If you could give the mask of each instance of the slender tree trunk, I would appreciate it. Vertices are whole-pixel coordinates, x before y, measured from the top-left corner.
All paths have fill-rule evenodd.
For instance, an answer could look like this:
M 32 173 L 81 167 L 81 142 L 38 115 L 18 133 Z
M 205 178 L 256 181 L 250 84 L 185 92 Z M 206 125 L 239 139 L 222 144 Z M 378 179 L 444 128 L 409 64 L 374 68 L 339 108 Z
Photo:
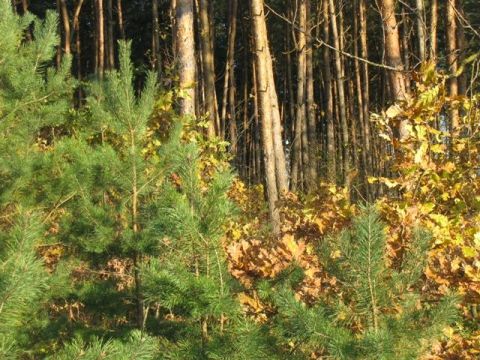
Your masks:
M 438 17 L 438 0 L 431 0 L 431 13 L 430 36 L 430 56 L 433 61 L 436 62 L 437 56 L 437 39 Z
M 63 50 L 66 55 L 70 55 L 71 53 L 71 34 L 70 19 L 66 2 L 66 0 L 57 0 L 58 7 L 60 12 L 62 21 L 63 29 L 64 40 L 63 42 L 64 46 Z
M 318 149 L 317 133 L 316 114 L 316 110 L 314 94 L 314 80 L 313 57 L 312 35 L 311 33 L 313 25 L 313 17 L 311 13 L 311 7 L 310 0 L 307 0 L 307 26 L 306 71 L 306 87 L 307 125 L 308 145 L 305 150 L 308 152 L 308 157 L 306 183 L 307 189 L 310 190 L 314 189 L 316 185 L 318 176 L 317 171 Z
M 199 12 L 201 32 L 200 36 L 202 55 L 203 72 L 202 70 L 204 82 L 205 102 L 205 106 L 208 116 L 209 121 L 208 132 L 208 136 L 211 138 L 220 133 L 220 129 L 216 129 L 217 115 L 217 110 L 215 88 L 215 75 L 212 33 L 209 14 L 209 4 L 208 0 L 199 0 Z
M 159 75 L 161 75 L 162 67 L 161 57 L 160 50 L 160 28 L 159 19 L 158 0 L 152 0 L 152 20 L 153 24 L 152 33 L 152 47 L 153 63 L 153 67 Z
M 404 66 L 402 60 L 400 48 L 400 40 L 397 21 L 395 15 L 395 0 L 381 0 L 381 12 L 385 34 L 385 50 L 387 63 L 388 65 L 397 69 L 396 71 L 389 70 L 388 73 L 391 92 L 391 96 L 394 101 L 401 101 L 406 100 L 407 92 L 406 78 L 404 72 L 403 74 Z M 400 139 L 405 139 L 408 135 L 407 120 L 399 121 L 397 132 Z
M 341 127 L 342 141 L 341 150 L 343 161 L 343 186 L 349 187 L 350 158 L 349 145 L 348 123 L 347 119 L 346 108 L 347 108 L 343 78 L 343 71 L 342 60 L 339 52 L 335 52 L 336 83 L 337 85 L 338 102 L 339 118 Z M 333 0 L 329 0 L 329 5 L 332 33 L 334 45 L 337 49 L 341 49 L 340 37 L 338 30 L 335 5 Z
M 228 119 L 230 138 L 230 150 L 233 156 L 236 157 L 238 152 L 237 145 L 236 116 L 235 106 L 236 108 L 235 99 L 235 92 L 236 86 L 234 66 L 235 56 L 235 47 L 237 27 L 238 0 L 229 0 L 229 26 L 228 35 L 227 58 L 225 70 L 224 87 L 222 103 L 221 120 L 222 127 L 226 126 L 227 120 L 227 113 L 228 115 Z
M 466 43 L 464 26 L 458 21 L 457 32 L 457 47 L 459 52 L 458 57 L 458 62 L 459 66 L 464 63 L 465 57 L 465 49 Z M 462 71 L 458 78 L 458 86 L 460 95 L 465 95 L 467 88 L 467 75 L 465 71 Z M 465 17 L 463 0 L 457 0 L 457 11 L 460 16 Z
M 447 55 L 447 60 L 449 69 L 451 76 L 448 82 L 449 96 L 452 98 L 458 96 L 459 93 L 458 88 L 458 77 L 455 75 L 458 69 L 458 57 L 457 34 L 456 7 L 456 0 L 446 0 L 446 16 L 447 20 L 446 25 Z M 459 109 L 453 106 L 450 109 L 450 122 L 453 135 L 457 133 L 459 126 Z
M 115 41 L 114 31 L 113 8 L 113 0 L 107 0 L 107 38 L 108 36 L 107 43 L 107 66 L 109 70 L 115 69 L 115 45 L 114 47 Z
M 333 89 L 332 73 L 331 66 L 330 49 L 326 47 L 323 47 L 323 62 L 324 80 L 326 93 L 325 94 L 326 121 L 327 135 L 327 180 L 335 184 L 336 180 L 336 156 L 335 135 L 334 116 Z M 322 2 L 323 6 L 323 33 L 324 41 L 329 42 L 330 36 L 329 11 L 329 2 L 325 0 Z
M 101 79 L 103 78 L 105 65 L 105 40 L 104 17 L 104 5 L 103 0 L 96 0 L 97 9 L 97 62 L 98 60 L 97 69 L 97 76 Z
M 271 101 L 272 124 L 273 138 L 274 154 L 276 166 L 276 177 L 279 194 L 280 195 L 288 190 L 288 174 L 286 166 L 286 160 L 283 146 L 282 129 L 282 124 L 280 114 L 278 97 L 276 89 L 273 68 L 272 57 L 270 53 L 270 50 L 267 46 L 267 66 L 269 81 L 269 90 Z M 267 34 L 266 24 L 265 26 L 265 34 Z
M 75 53 L 77 70 L 77 79 L 82 81 L 82 59 L 81 42 L 80 23 L 79 18 L 80 20 L 80 15 L 84 0 L 77 0 L 73 15 L 73 19 L 72 23 L 73 31 L 75 35 Z M 81 87 L 80 86 L 78 89 L 78 104 L 81 100 L 83 95 Z
M 126 38 L 124 20 L 123 15 L 122 0 L 117 0 L 117 17 L 119 30 L 121 39 L 125 39 Z
M 427 39 L 426 30 L 426 22 L 425 11 L 424 0 L 416 0 L 417 30 L 418 45 L 419 53 L 419 58 L 423 63 L 426 59 L 426 37 Z
M 280 232 L 280 218 L 279 211 L 276 204 L 278 200 L 278 192 L 276 180 L 275 161 L 273 142 L 272 126 L 271 97 L 269 89 L 271 85 L 269 80 L 268 59 L 268 47 L 263 0 L 251 0 L 251 13 L 253 21 L 253 33 L 256 58 L 257 95 L 259 100 L 259 113 L 261 117 L 262 125 L 262 133 L 264 157 L 266 182 L 269 211 L 274 234 L 278 235 Z
M 306 110 L 306 26 L 307 17 L 306 4 L 306 0 L 300 0 L 296 11 L 299 21 L 296 43 L 297 47 L 297 88 L 296 111 L 294 134 L 291 187 L 292 191 L 296 191 L 303 186 L 300 181 L 303 169 L 302 154 L 302 141 L 305 118 Z M 308 146 L 308 144 L 304 144 L 304 146 Z
M 195 94 L 196 72 L 195 44 L 193 2 L 192 0 L 176 0 L 175 15 L 176 15 L 175 32 L 176 54 L 178 67 L 179 85 L 179 89 L 181 93 L 179 97 L 179 106 L 180 114 L 184 116 L 195 116 Z

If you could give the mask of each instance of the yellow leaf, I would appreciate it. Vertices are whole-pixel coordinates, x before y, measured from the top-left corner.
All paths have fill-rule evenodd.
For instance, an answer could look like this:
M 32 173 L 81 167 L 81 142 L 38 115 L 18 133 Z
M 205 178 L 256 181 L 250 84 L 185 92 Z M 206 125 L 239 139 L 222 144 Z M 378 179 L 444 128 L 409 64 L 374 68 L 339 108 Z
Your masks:
M 382 182 L 389 188 L 393 188 L 400 185 L 401 184 L 397 182 L 387 178 L 382 177 L 382 178 L 378 179 Z
M 433 153 L 439 153 L 437 154 L 444 153 L 445 149 L 443 144 L 435 144 L 431 146 L 430 149 Z
M 462 247 L 462 252 L 464 256 L 468 258 L 472 258 L 476 257 L 476 254 L 477 252 L 475 248 L 467 246 L 463 246 L 465 247 Z
M 422 143 L 422 144 L 415 154 L 414 160 L 416 164 L 421 164 L 424 156 L 426 152 L 428 145 L 427 143 Z
M 334 250 L 336 251 L 332 251 L 330 255 L 331 260 L 332 259 L 336 259 L 341 257 L 341 253 L 340 250 Z
M 430 218 L 438 224 L 439 226 L 444 227 L 448 227 L 449 223 L 449 222 L 448 218 L 444 215 L 440 214 L 429 214 Z
M 448 162 L 446 163 L 444 164 L 446 165 L 443 165 L 442 169 L 448 173 L 451 173 L 454 169 L 455 171 L 456 165 L 452 162 Z
M 394 104 L 388 108 L 386 112 L 386 116 L 389 118 L 394 118 L 398 116 L 398 115 L 402 113 L 402 110 L 400 106 L 396 104 Z
M 452 271 L 456 271 L 460 268 L 461 260 L 460 258 L 456 257 L 451 263 L 451 267 Z
M 477 232 L 474 236 L 474 243 L 476 247 L 480 249 L 480 232 Z
M 448 338 L 452 338 L 454 335 L 454 330 L 453 328 L 448 326 L 449 327 L 445 327 L 443 330 L 444 335 L 448 337 Z
M 424 214 L 428 214 L 432 212 L 435 207 L 435 204 L 433 203 L 426 203 L 421 205 L 421 212 Z

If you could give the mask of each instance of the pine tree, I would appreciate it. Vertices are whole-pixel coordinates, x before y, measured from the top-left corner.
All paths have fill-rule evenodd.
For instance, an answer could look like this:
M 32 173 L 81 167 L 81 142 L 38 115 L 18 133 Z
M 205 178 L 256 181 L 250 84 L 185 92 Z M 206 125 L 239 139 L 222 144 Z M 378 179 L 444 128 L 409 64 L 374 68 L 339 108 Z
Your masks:
M 37 258 L 36 247 L 41 236 L 41 226 L 37 215 L 25 212 L 18 211 L 16 224 L 6 231 L 0 231 L 0 355 L 1 359 L 16 359 L 31 346 L 30 339 L 37 319 L 46 299 L 45 292 L 48 288 L 47 274 L 43 266 L 42 261 Z
M 180 136 L 175 136 L 176 142 L 171 142 L 162 152 L 165 164 L 169 163 L 168 168 L 174 182 L 166 182 L 162 188 L 162 199 L 156 207 L 155 222 L 150 230 L 150 236 L 161 240 L 159 244 L 159 257 L 149 259 L 142 268 L 146 301 L 161 314 L 170 314 L 171 321 L 162 321 L 160 327 L 164 329 L 160 334 L 170 341 L 169 350 L 164 352 L 165 357 L 175 359 L 276 359 L 268 340 L 269 338 L 259 326 L 243 318 L 239 304 L 234 295 L 239 289 L 228 272 L 222 241 L 223 227 L 227 219 L 234 215 L 234 207 L 226 195 L 233 179 L 229 169 L 216 169 L 211 176 L 207 176 L 202 165 L 202 157 L 198 146 L 194 143 L 179 145 Z M 152 319 L 151 326 L 160 320 Z
M 13 12 L 10 0 L 0 0 L 0 30 L 2 34 L 0 45 L 0 149 L 2 160 L 0 164 L 0 181 L 2 185 L 0 192 L 0 200 L 2 208 L 16 200 L 34 204 L 27 182 L 31 177 L 34 163 L 44 155 L 37 140 L 41 138 L 45 141 L 54 141 L 54 128 L 64 124 L 72 90 L 72 83 L 70 79 L 70 61 L 67 57 L 57 71 L 50 65 L 58 43 L 57 28 L 58 23 L 57 16 L 52 12 L 48 12 L 45 20 L 41 21 L 29 14 L 20 17 Z M 33 26 L 33 41 L 26 41 L 25 34 Z M 42 136 L 42 131 L 50 134 L 46 137 Z
M 271 301 L 276 307 L 278 312 L 274 319 L 273 328 L 281 344 L 294 343 L 294 353 L 307 355 L 313 352 L 319 352 L 337 359 L 416 359 L 425 352 L 434 340 L 442 337 L 442 329 L 454 323 L 457 319 L 456 298 L 452 295 L 436 300 L 426 298 L 419 290 L 419 286 L 427 258 L 426 254 L 430 238 L 426 233 L 419 231 L 409 249 L 405 252 L 402 264 L 395 269 L 387 265 L 385 230 L 376 212 L 370 207 L 355 221 L 351 230 L 344 232 L 340 238 L 324 249 L 326 255 L 323 259 L 329 273 L 334 274 L 341 285 L 341 296 L 333 299 L 324 299 L 314 306 L 307 306 L 296 299 L 293 290 L 302 277 L 301 270 L 292 271 L 281 281 L 276 290 L 268 283 L 260 287 L 264 299 Z M 342 255 L 340 261 L 333 262 L 328 256 L 334 250 L 340 250 Z
M 69 58 L 65 60 L 58 69 L 54 69 L 51 63 L 58 43 L 56 14 L 48 12 L 43 22 L 29 14 L 20 17 L 14 13 L 10 0 L 0 0 L 0 29 L 2 36 L 0 43 L 0 149 L 1 156 L 0 167 L 0 278 L 0 358 L 5 359 L 17 359 L 35 351 L 34 339 L 45 325 L 45 305 L 49 299 L 50 282 L 37 251 L 43 237 L 45 220 L 49 210 L 49 204 L 35 194 L 31 186 L 37 164 L 42 163 L 47 156 L 45 148 L 55 141 L 55 130 L 64 125 L 73 87 L 70 78 Z

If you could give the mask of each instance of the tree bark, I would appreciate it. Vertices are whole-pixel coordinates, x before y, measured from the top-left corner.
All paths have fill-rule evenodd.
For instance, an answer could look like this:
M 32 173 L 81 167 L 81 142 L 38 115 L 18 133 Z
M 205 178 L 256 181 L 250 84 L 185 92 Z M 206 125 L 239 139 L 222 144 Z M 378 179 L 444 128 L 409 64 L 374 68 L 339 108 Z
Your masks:
M 317 173 L 318 147 L 317 134 L 316 111 L 314 92 L 314 80 L 313 57 L 312 35 L 311 33 L 313 25 L 313 17 L 311 13 L 311 7 L 310 0 L 307 0 L 307 28 L 306 51 L 306 88 L 307 136 L 308 146 L 304 150 L 308 152 L 308 156 L 306 183 L 307 190 L 313 190 L 316 186 L 318 174 Z
M 269 90 L 271 101 L 272 124 L 273 140 L 276 174 L 277 183 L 279 194 L 281 194 L 288 191 L 288 174 L 286 166 L 286 160 L 283 145 L 282 130 L 282 126 L 280 114 L 278 97 L 275 83 L 272 58 L 269 47 L 266 48 L 267 57 L 267 66 L 269 81 Z M 265 23 L 264 33 L 268 34 Z M 268 44 L 268 37 L 266 34 L 267 46 Z
M 446 15 L 447 21 L 446 25 L 447 55 L 447 60 L 449 69 L 451 76 L 448 82 L 448 93 L 451 98 L 458 96 L 458 77 L 455 75 L 458 69 L 458 57 L 457 34 L 456 7 L 456 0 L 446 0 Z M 450 109 L 450 122 L 452 133 L 456 134 L 459 127 L 459 113 L 458 108 L 451 106 Z
M 63 50 L 66 55 L 70 55 L 71 53 L 71 36 L 70 17 L 69 17 L 67 5 L 65 0 L 57 0 L 58 7 L 60 12 L 63 26 L 64 44 Z
M 419 58 L 423 63 L 426 59 L 426 22 L 425 11 L 424 0 L 416 0 L 417 20 L 417 36 L 418 40 Z
M 291 190 L 296 192 L 299 188 L 301 189 L 303 184 L 301 182 L 303 168 L 302 153 L 302 141 L 304 128 L 306 109 L 306 24 L 307 17 L 306 4 L 306 0 L 299 0 L 296 12 L 299 20 L 296 43 L 297 57 L 297 88 L 296 111 L 294 132 L 293 147 L 292 172 L 291 183 Z M 303 144 L 303 147 L 308 146 L 308 144 Z
M 431 7 L 431 13 L 430 36 L 430 57 L 432 61 L 436 62 L 437 56 L 437 43 L 438 43 L 437 39 L 438 17 L 438 0 L 432 0 Z
M 196 62 L 195 53 L 193 0 L 176 0 L 175 13 L 175 35 L 177 66 L 179 81 L 179 111 L 182 116 L 195 116 L 195 93 L 196 71 Z
M 344 85 L 343 80 L 343 71 L 342 60 L 339 52 L 335 52 L 335 58 L 336 80 L 338 100 L 339 120 L 340 120 L 342 139 L 341 149 L 343 164 L 343 186 L 349 187 L 350 160 L 349 143 L 348 124 L 346 110 L 347 106 L 346 102 Z M 333 42 L 336 49 L 341 49 L 340 38 L 338 31 L 335 6 L 333 0 L 329 0 L 329 5 Z
M 97 62 L 98 60 L 97 67 L 97 76 L 101 79 L 103 79 L 105 64 L 105 40 L 104 17 L 104 5 L 103 0 L 96 0 L 97 9 Z
M 259 112 L 262 124 L 262 133 L 264 157 L 266 181 L 268 203 L 270 217 L 274 235 L 280 234 L 280 218 L 279 211 L 277 207 L 278 196 L 278 192 L 276 180 L 275 161 L 274 153 L 272 127 L 271 96 L 269 89 L 271 85 L 269 80 L 268 47 L 263 0 L 251 0 L 251 13 L 253 21 L 253 33 L 256 61 L 257 93 L 259 101 Z
M 237 22 L 238 0 L 229 0 L 229 23 L 228 34 L 227 57 L 225 69 L 224 87 L 223 92 L 221 116 L 221 121 L 222 127 L 226 126 L 228 113 L 229 134 L 230 144 L 230 150 L 233 156 L 237 157 L 238 148 L 237 133 L 236 128 L 235 93 L 236 86 L 234 66 L 235 56 L 235 46 L 237 30 Z
M 407 91 L 406 78 L 403 72 L 404 70 L 404 66 L 402 60 L 400 48 L 400 41 L 397 21 L 395 15 L 395 0 L 382 0 L 381 5 L 381 12 L 385 35 L 385 49 L 387 64 L 398 70 L 388 70 L 389 81 L 392 101 L 402 101 L 406 100 L 408 89 Z M 407 120 L 399 121 L 397 129 L 397 137 L 402 140 L 408 137 Z
M 110 71 L 115 68 L 115 45 L 114 47 L 115 41 L 114 31 L 113 10 L 113 0 L 107 0 L 107 57 L 107 67 Z
M 122 0 L 117 0 L 117 13 L 118 25 L 121 39 L 125 39 L 126 38 L 124 20 L 123 15 Z
M 209 121 L 208 130 L 208 134 L 209 138 L 213 138 L 216 134 L 220 134 L 220 129 L 216 128 L 217 118 L 217 110 L 215 88 L 215 72 L 214 63 L 213 44 L 212 33 L 209 14 L 209 4 L 208 0 L 199 0 L 199 13 L 201 30 L 200 35 L 203 71 L 202 72 L 204 82 L 205 102 L 205 107 Z
M 333 86 L 331 64 L 330 49 L 326 47 L 323 47 L 323 66 L 325 90 L 325 99 L 327 138 L 327 178 L 329 182 L 336 183 L 336 154 L 335 137 L 334 114 L 333 91 Z M 323 33 L 324 41 L 329 42 L 330 36 L 329 5 L 328 1 L 324 0 L 322 9 L 323 15 Z

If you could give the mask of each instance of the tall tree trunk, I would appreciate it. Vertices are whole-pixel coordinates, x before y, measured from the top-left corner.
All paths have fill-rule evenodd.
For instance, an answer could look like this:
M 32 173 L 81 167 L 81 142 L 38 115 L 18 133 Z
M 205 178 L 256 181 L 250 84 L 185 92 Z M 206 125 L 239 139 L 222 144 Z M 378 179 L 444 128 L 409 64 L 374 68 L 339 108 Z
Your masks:
M 114 31 L 113 8 L 113 0 L 107 0 L 107 57 L 107 66 L 109 70 L 114 69 L 115 65 L 115 45 L 114 47 L 115 41 Z
M 66 0 L 57 0 L 57 5 L 59 9 L 61 16 L 63 28 L 64 41 L 63 42 L 64 46 L 63 48 L 64 52 L 67 56 L 71 54 L 71 34 L 70 19 L 66 2 Z
M 296 11 L 299 21 L 296 43 L 297 47 L 297 88 L 296 111 L 294 134 L 291 187 L 292 191 L 296 191 L 303 186 L 300 181 L 303 170 L 302 151 L 302 142 L 305 119 L 306 111 L 306 27 L 307 15 L 306 4 L 306 0 L 300 0 Z M 303 144 L 304 147 L 309 145 L 307 144 Z
M 458 21 L 457 32 L 457 47 L 459 52 L 458 57 L 458 62 L 459 66 L 464 63 L 465 57 L 465 49 L 466 45 L 465 32 L 464 26 Z M 459 75 L 458 82 L 458 89 L 460 95 L 465 95 L 467 88 L 467 75 L 465 71 L 461 71 L 463 72 Z M 465 18 L 464 8 L 464 4 L 463 0 L 457 0 L 457 9 L 459 16 Z
M 233 156 L 236 157 L 238 149 L 237 133 L 236 129 L 235 92 L 236 86 L 234 66 L 235 56 L 235 47 L 237 27 L 238 0 L 229 0 L 229 21 L 228 36 L 227 57 L 225 70 L 224 87 L 222 102 L 221 119 L 222 127 L 226 126 L 228 113 L 228 118 L 230 141 L 230 150 Z
M 438 43 L 437 39 L 438 17 L 438 0 L 431 0 L 431 13 L 430 36 L 430 56 L 433 61 L 436 62 L 437 56 L 437 43 Z
M 455 75 L 458 69 L 458 57 L 457 34 L 456 7 L 456 0 L 446 0 L 446 16 L 447 20 L 446 25 L 447 55 L 447 60 L 451 76 L 448 82 L 449 95 L 451 98 L 458 96 L 458 77 Z M 453 135 L 457 133 L 459 126 L 459 109 L 453 106 L 450 109 L 450 123 Z
M 194 23 L 193 0 L 176 0 L 175 15 L 175 31 L 176 55 L 178 67 L 177 66 L 179 81 L 179 89 L 181 93 L 179 97 L 179 106 L 180 114 L 184 116 L 195 116 L 195 93 L 196 71 L 196 66 L 194 34 Z
M 343 186 L 349 187 L 350 158 L 349 145 L 349 137 L 348 124 L 346 110 L 347 107 L 343 79 L 343 69 L 341 56 L 339 52 L 335 52 L 335 59 L 336 79 L 338 99 L 339 120 L 340 120 L 342 139 L 341 150 L 343 162 Z M 333 40 L 335 48 L 341 49 L 340 36 L 338 30 L 335 5 L 333 0 L 329 0 L 329 7 Z
M 77 70 L 76 68 L 77 75 L 77 79 L 80 80 L 82 79 L 82 56 L 81 45 L 80 22 L 80 15 L 84 0 L 77 0 L 74 11 L 72 25 L 75 36 L 75 52 L 76 62 Z M 78 102 L 80 102 L 83 96 L 81 86 L 78 89 Z
M 361 67 L 362 68 L 361 87 L 359 91 L 361 91 L 362 103 L 363 121 L 362 133 L 366 164 L 366 175 L 373 174 L 373 153 L 371 143 L 370 120 L 370 106 L 369 67 L 366 62 L 362 62 Z M 360 54 L 363 59 L 368 59 L 367 24 L 367 12 L 365 0 L 359 0 L 360 28 Z M 367 186 L 367 196 L 370 195 L 368 184 Z
M 336 180 L 336 154 L 335 137 L 334 114 L 333 91 L 333 87 L 330 52 L 330 48 L 323 47 L 323 65 L 325 89 L 325 99 L 327 138 L 327 180 L 335 184 Z M 328 1 L 324 0 L 322 9 L 323 15 L 323 33 L 324 41 L 329 42 L 330 36 L 329 5 Z
M 388 72 L 391 95 L 391 98 L 395 101 L 402 101 L 406 99 L 407 91 L 406 78 L 404 72 L 404 66 L 402 60 L 400 48 L 400 40 L 397 21 L 395 15 L 395 0 L 381 0 L 381 12 L 385 35 L 385 49 L 387 64 L 391 67 L 395 68 L 397 70 L 389 70 Z M 408 135 L 407 120 L 399 121 L 397 130 L 399 139 L 405 139 Z
M 152 33 L 152 44 L 153 66 L 156 71 L 160 79 L 161 78 L 162 66 L 162 61 L 160 49 L 160 28 L 159 19 L 158 0 L 152 0 L 152 20 L 153 24 Z
M 202 59 L 203 70 L 202 72 L 204 81 L 205 103 L 205 107 L 208 114 L 209 123 L 208 130 L 208 136 L 211 138 L 220 133 L 220 129 L 216 128 L 217 118 L 217 110 L 215 88 L 215 75 L 212 33 L 209 14 L 209 4 L 208 0 L 199 0 L 199 12 L 201 31 L 200 37 L 201 41 Z
M 124 21 L 122 4 L 122 0 L 117 0 L 117 17 L 119 30 L 121 39 L 125 39 L 126 38 Z
M 279 194 L 281 194 L 288 191 L 288 174 L 286 166 L 286 160 L 283 145 L 282 130 L 282 126 L 279 108 L 279 104 L 274 77 L 272 57 L 268 46 L 266 50 L 267 56 L 267 66 L 269 81 L 269 85 L 268 90 L 270 94 L 271 102 L 272 124 L 273 138 L 274 154 L 276 166 L 275 165 L 276 173 L 276 177 Z M 264 33 L 268 34 L 265 24 Z M 267 43 L 268 45 L 268 37 L 266 37 Z
M 307 0 L 307 26 L 306 59 L 306 86 L 307 136 L 308 145 L 305 150 L 308 152 L 308 157 L 306 182 L 307 189 L 310 190 L 314 189 L 316 184 L 318 175 L 317 172 L 318 148 L 317 134 L 316 113 L 316 109 L 314 95 L 314 80 L 313 57 L 312 35 L 311 33 L 313 25 L 313 17 L 311 13 L 311 7 L 310 0 Z
M 253 21 L 253 34 L 256 57 L 257 96 L 259 100 L 259 113 L 261 117 L 263 146 L 265 169 L 267 193 L 269 208 L 269 212 L 274 234 L 278 235 L 280 232 L 280 218 L 279 211 L 277 207 L 278 196 L 278 192 L 276 180 L 275 161 L 273 142 L 272 126 L 271 97 L 269 89 L 271 85 L 269 80 L 268 47 L 263 0 L 251 0 L 251 13 Z
M 424 0 L 416 0 L 417 30 L 418 45 L 419 53 L 419 58 L 423 63 L 426 59 L 426 22 L 425 11 Z
M 105 65 L 105 40 L 104 17 L 104 5 L 103 0 L 96 0 L 97 26 L 97 76 L 101 79 L 103 78 Z

